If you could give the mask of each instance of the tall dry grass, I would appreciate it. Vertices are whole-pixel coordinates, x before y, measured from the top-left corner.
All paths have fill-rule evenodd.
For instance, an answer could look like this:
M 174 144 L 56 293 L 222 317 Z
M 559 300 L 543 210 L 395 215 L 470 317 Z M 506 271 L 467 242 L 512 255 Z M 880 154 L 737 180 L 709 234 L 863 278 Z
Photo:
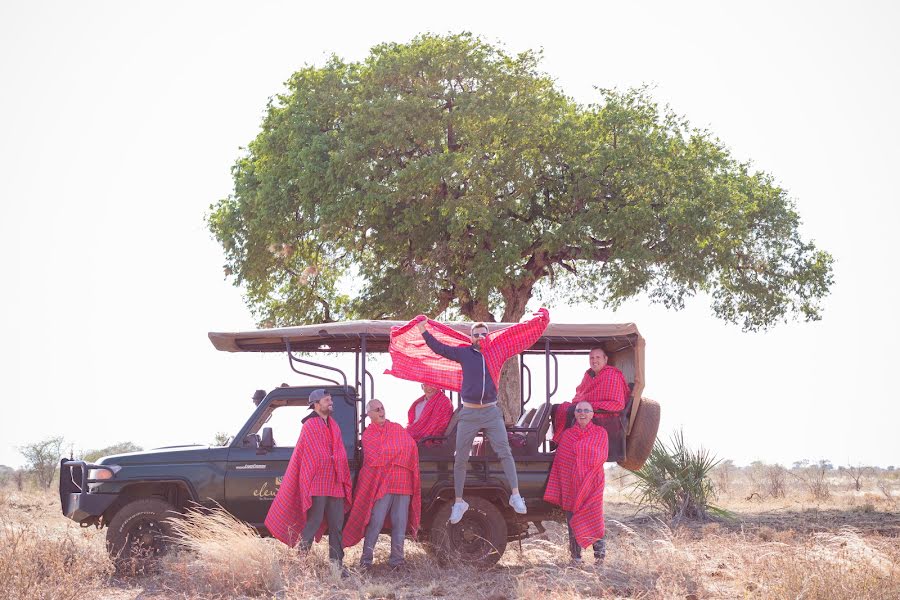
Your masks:
M 40 517 L 43 513 L 40 509 L 49 509 L 47 500 L 51 495 L 12 491 L 0 492 L 0 598 L 63 600 L 97 597 L 96 591 L 108 581 L 112 568 L 103 545 L 98 544 L 91 531 L 81 530 L 76 526 L 61 528 L 44 522 Z
M 788 478 L 784 497 L 744 500 L 751 485 L 740 468 L 730 474 L 730 494 L 723 494 L 724 506 L 738 513 L 736 520 L 670 526 L 661 513 L 653 516 L 640 512 L 629 493 L 634 475 L 611 469 L 607 491 L 608 557 L 603 565 L 594 565 L 588 551 L 583 569 L 570 567 L 564 527 L 548 523 L 545 535 L 510 544 L 500 563 L 493 569 L 460 568 L 444 569 L 417 543 L 407 542 L 408 572 L 395 573 L 386 567 L 389 550 L 388 537 L 383 535 L 375 552 L 376 568 L 372 573 L 356 572 L 361 547 L 349 548 L 345 560 L 353 575 L 343 580 L 327 560 L 327 542 L 318 543 L 305 558 L 275 540 L 261 538 L 251 529 L 222 512 L 197 512 L 175 526 L 185 539 L 180 550 L 163 560 L 159 574 L 116 581 L 104 550 L 104 531 L 79 528 L 59 514 L 57 495 L 43 493 L 0 492 L 0 598 L 102 598 L 156 600 L 167 598 L 330 598 L 362 599 L 387 598 L 464 598 L 496 600 L 518 598 L 694 598 L 813 599 L 900 598 L 900 517 L 896 513 L 900 477 L 871 478 L 860 492 L 835 477 L 826 481 L 833 491 L 827 502 L 817 502 L 801 480 Z

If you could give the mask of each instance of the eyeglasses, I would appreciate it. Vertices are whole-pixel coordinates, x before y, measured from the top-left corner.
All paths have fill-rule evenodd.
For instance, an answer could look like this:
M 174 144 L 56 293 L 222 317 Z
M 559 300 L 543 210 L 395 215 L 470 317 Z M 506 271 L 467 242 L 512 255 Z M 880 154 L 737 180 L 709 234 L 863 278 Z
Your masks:
M 472 337 L 477 339 L 480 338 L 484 338 L 488 336 L 487 332 L 480 332 L 478 333 L 474 333 L 473 332 Z
M 367 411 L 370 412 L 382 412 L 385 410 L 384 407 L 379 407 L 377 408 L 371 408 Z
M 593 409 L 575 409 L 574 412 L 577 413 L 592 413 L 593 411 Z

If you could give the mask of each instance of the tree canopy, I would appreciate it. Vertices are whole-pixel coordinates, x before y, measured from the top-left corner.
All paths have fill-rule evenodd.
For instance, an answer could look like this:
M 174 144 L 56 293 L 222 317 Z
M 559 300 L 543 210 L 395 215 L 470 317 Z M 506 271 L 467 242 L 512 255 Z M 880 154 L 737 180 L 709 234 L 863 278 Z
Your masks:
M 356 318 L 408 318 L 419 313 L 435 315 L 449 309 L 476 320 L 518 321 L 535 293 L 548 301 L 587 302 L 612 306 L 640 294 L 674 309 L 699 292 L 710 296 L 714 315 L 752 330 L 799 317 L 815 321 L 832 281 L 832 257 L 799 234 L 799 217 L 788 194 L 771 176 L 735 159 L 721 142 L 654 101 L 647 89 L 598 90 L 598 103 L 584 106 L 567 97 L 539 67 L 540 53 L 529 51 L 514 55 L 467 33 L 447 36 L 423 35 L 407 43 L 381 43 L 360 63 L 333 57 L 322 66 L 308 66 L 291 75 L 285 92 L 270 100 L 259 133 L 233 167 L 234 193 L 211 206 L 207 225 L 226 253 L 226 274 L 246 290 L 248 304 L 261 322 L 274 325 Z

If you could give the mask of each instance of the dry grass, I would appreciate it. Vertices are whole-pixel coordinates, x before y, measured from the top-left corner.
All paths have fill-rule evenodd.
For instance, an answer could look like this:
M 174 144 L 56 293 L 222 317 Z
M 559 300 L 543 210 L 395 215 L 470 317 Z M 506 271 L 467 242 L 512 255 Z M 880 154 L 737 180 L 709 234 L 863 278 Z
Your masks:
M 801 481 L 788 477 L 784 497 L 775 494 L 745 499 L 753 484 L 737 469 L 729 475 L 729 493 L 720 493 L 720 503 L 738 514 L 737 520 L 687 525 L 673 529 L 653 515 L 640 512 L 628 495 L 628 474 L 611 471 L 607 493 L 608 560 L 601 566 L 593 565 L 588 551 L 584 568 L 569 567 L 563 527 L 549 523 L 546 535 L 510 545 L 500 563 L 493 569 L 441 569 L 418 543 L 407 543 L 408 572 L 394 574 L 386 566 L 389 542 L 384 535 L 376 549 L 374 573 L 356 573 L 361 548 L 348 549 L 345 562 L 354 573 L 343 580 L 327 561 L 327 543 L 316 544 L 308 557 L 301 557 L 274 540 L 259 538 L 252 530 L 223 513 L 198 513 L 176 526 L 188 539 L 183 550 L 166 558 L 158 575 L 116 581 L 103 551 L 104 532 L 79 528 L 58 514 L 58 497 L 48 494 L 0 493 L 0 598 L 109 598 L 153 600 L 164 598 L 343 598 L 356 600 L 382 598 L 467 598 L 492 600 L 547 597 L 563 599 L 590 598 L 796 598 L 830 600 L 900 597 L 900 516 L 896 515 L 900 478 L 873 478 L 858 492 L 845 480 L 825 478 L 831 492 L 827 501 L 817 500 Z
M 88 597 L 99 597 L 97 590 L 104 585 L 112 570 L 103 544 L 98 544 L 95 535 L 74 525 L 62 528 L 56 522 L 47 522 L 42 518 L 54 508 L 58 511 L 58 497 L 43 493 L 5 492 L 0 495 L 0 597 L 14 599 L 55 599 L 63 600 Z

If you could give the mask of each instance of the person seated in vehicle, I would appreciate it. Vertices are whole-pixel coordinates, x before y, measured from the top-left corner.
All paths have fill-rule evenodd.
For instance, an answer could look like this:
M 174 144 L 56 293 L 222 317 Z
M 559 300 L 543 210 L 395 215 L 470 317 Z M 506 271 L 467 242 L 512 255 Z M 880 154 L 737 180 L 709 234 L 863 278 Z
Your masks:
M 450 400 L 441 389 L 427 384 L 421 384 L 424 394 L 414 401 L 408 410 L 408 423 L 405 429 L 417 443 L 424 438 L 432 436 L 443 436 L 451 418 L 454 410 Z
M 582 548 L 593 547 L 595 564 L 600 564 L 606 556 L 605 527 L 603 512 L 603 497 L 605 481 L 604 465 L 608 456 L 608 434 L 604 428 L 592 422 L 594 408 L 588 401 L 579 401 L 575 408 L 575 425 L 565 430 L 561 437 L 548 479 L 544 498 L 546 502 L 559 506 L 566 512 L 568 528 L 570 556 L 573 564 L 581 564 Z
M 394 569 L 404 566 L 404 543 L 406 532 L 415 537 L 419 528 L 421 513 L 421 496 L 418 453 L 418 448 L 414 440 L 400 424 L 385 420 L 385 410 L 381 401 L 374 399 L 367 403 L 366 412 L 371 422 L 361 437 L 363 453 L 363 464 L 359 473 L 353 506 L 344 527 L 343 538 L 343 547 L 351 547 L 364 538 L 360 567 L 365 570 L 372 568 L 374 547 L 387 519 L 391 529 L 391 551 L 388 565 Z
M 453 345 L 439 341 L 426 327 L 426 322 L 449 341 L 461 341 L 459 333 L 439 323 L 420 317 L 417 327 L 429 349 L 435 354 L 460 364 L 459 368 L 443 372 L 448 379 L 460 369 L 462 375 L 460 391 L 463 406 L 460 412 L 456 435 L 456 447 L 454 467 L 454 482 L 455 500 L 449 520 L 452 525 L 458 523 L 469 508 L 463 497 L 463 492 L 470 449 L 478 431 L 482 430 L 499 458 L 511 492 L 509 504 L 519 515 L 527 512 L 524 499 L 519 493 L 517 474 L 502 413 L 498 405 L 496 383 L 506 360 L 530 347 L 539 339 L 549 323 L 549 312 L 541 307 L 531 320 L 489 333 L 485 323 L 475 323 L 471 329 L 471 342 Z
M 563 403 L 557 406 L 554 413 L 554 434 L 552 441 L 558 444 L 565 429 L 573 424 L 575 419 L 574 411 L 577 404 L 582 401 L 586 401 L 595 409 L 617 412 L 624 410 L 629 392 L 629 388 L 624 376 L 620 370 L 608 364 L 608 357 L 604 349 L 599 347 L 591 350 L 589 356 L 590 367 L 585 373 L 581 382 L 577 387 L 572 401 Z
M 308 551 L 314 540 L 319 541 L 326 530 L 325 519 L 329 538 L 329 559 L 340 567 L 343 576 L 348 575 L 342 565 L 343 557 L 342 534 L 345 512 L 349 511 L 352 500 L 352 486 L 348 461 L 339 426 L 333 415 L 332 397 L 323 389 L 317 389 L 310 394 L 308 402 L 314 413 L 303 419 L 302 429 L 279 489 L 266 516 L 265 525 L 273 536 L 291 547 L 296 546 L 303 554 Z

